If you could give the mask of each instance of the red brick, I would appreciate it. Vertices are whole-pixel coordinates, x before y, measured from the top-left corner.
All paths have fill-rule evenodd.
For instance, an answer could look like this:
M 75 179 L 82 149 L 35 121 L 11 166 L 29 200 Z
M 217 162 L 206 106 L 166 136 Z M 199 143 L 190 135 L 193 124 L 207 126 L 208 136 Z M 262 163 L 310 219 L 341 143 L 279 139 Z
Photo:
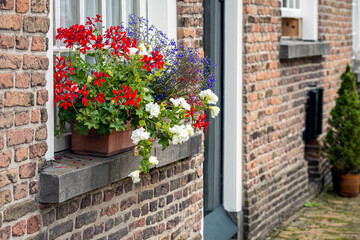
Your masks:
M 16 162 L 20 162 L 28 159 L 28 148 L 19 148 L 15 150 L 15 160 Z
M 24 183 L 19 184 L 15 186 L 14 185 L 13 191 L 14 195 L 14 199 L 17 200 L 24 198 L 28 195 L 28 184 L 24 182 Z
M 0 15 L 0 29 L 5 30 L 14 30 L 16 31 L 21 29 L 22 21 L 22 17 L 19 15 Z
M 31 11 L 37 13 L 45 12 L 45 1 L 43 0 L 32 0 L 31 3 Z
M 26 13 L 29 9 L 29 0 L 16 0 L 16 12 L 21 13 Z
M 25 234 L 26 228 L 26 221 L 24 220 L 22 221 L 21 221 L 15 224 L 12 228 L 12 236 L 21 236 Z
M 47 50 L 45 48 L 45 42 L 43 38 L 41 37 L 33 37 L 32 41 L 31 50 L 32 51 L 43 51 Z
M 46 90 L 39 90 L 37 93 L 37 103 L 38 105 L 42 105 L 46 104 L 46 103 L 48 100 L 48 91 Z
M 37 181 L 33 181 L 29 183 L 29 192 L 31 195 L 34 194 L 38 193 L 39 189 L 38 183 Z
M 29 124 L 30 120 L 30 115 L 29 111 L 23 111 L 21 112 L 16 112 L 15 115 L 15 126 L 20 126 Z
M 37 108 L 36 110 L 32 111 L 31 116 L 31 123 L 38 123 L 40 120 L 40 112 Z
M 29 45 L 29 38 L 24 36 L 17 36 L 16 39 L 16 49 L 23 50 L 27 50 Z
M 18 69 L 21 65 L 21 57 L 15 55 L 5 54 L 0 54 L 0 69 Z M 0 25 L 1 23 L 1 17 L 0 19 Z
M 19 167 L 19 176 L 21 179 L 30 178 L 34 177 L 35 175 L 36 167 L 36 163 L 28 163 Z
M 137 203 L 137 197 L 135 196 L 131 196 L 133 197 L 129 197 L 121 201 L 121 211 L 124 211 L 125 210 L 134 204 Z
M 24 16 L 23 25 L 23 31 L 25 32 L 34 33 L 38 32 L 43 33 L 47 33 L 49 29 L 50 24 L 50 20 L 48 17 L 30 16 Z
M 4 147 L 5 143 L 4 139 L 4 135 L 2 134 L 0 134 L 0 149 L 1 151 Z
M 15 41 L 14 36 L 2 35 L 0 37 L 0 48 L 2 49 L 6 49 L 13 48 L 15 44 Z
M 129 232 L 131 232 L 135 229 L 139 227 L 143 227 L 145 224 L 145 218 L 138 220 L 133 222 L 129 224 Z
M 41 143 L 30 146 L 30 159 L 37 158 L 35 157 L 40 157 L 44 156 L 48 148 L 47 144 L 48 143 L 44 142 L 42 143 Z
M 10 238 L 11 234 L 11 227 L 9 226 L 7 226 L 0 229 L 0 240 L 5 240 Z
M 18 176 L 17 169 L 11 169 L 6 171 L 0 172 L 0 187 L 6 186 L 7 185 L 11 183 L 14 183 L 18 181 Z
M 0 207 L 4 206 L 6 204 L 10 203 L 12 201 L 11 192 L 10 190 L 6 190 L 1 192 L 0 193 Z
M 29 88 L 30 82 L 30 74 L 28 73 L 18 73 L 20 74 L 16 74 L 15 81 L 15 87 L 18 88 Z
M 3 106 L 4 98 L 3 99 L 4 95 L 2 94 L 0 94 L 0 108 L 4 107 Z
M 6 10 L 10 10 L 14 8 L 14 0 L 4 0 L 0 2 L 0 9 Z
M 40 56 L 24 55 L 23 60 L 23 69 L 28 70 L 26 69 L 43 70 L 47 70 L 49 65 L 49 59 L 45 56 Z
M 34 104 L 34 97 L 33 93 L 29 92 L 18 92 L 10 91 L 5 93 L 5 97 L 4 106 L 7 107 L 21 106 L 26 107 L 33 106 Z
M 8 131 L 7 136 L 7 146 L 13 146 L 21 144 L 30 143 L 33 141 L 33 129 L 27 128 L 29 129 L 16 129 Z
M 111 216 L 118 212 L 119 210 L 119 204 L 114 204 L 106 208 L 101 210 L 100 215 L 101 216 L 105 215 L 110 216 Z
M 28 234 L 32 234 L 40 230 L 41 226 L 41 222 L 40 217 L 41 216 L 37 215 L 33 217 L 32 217 L 27 220 L 27 232 Z
M 10 164 L 12 156 L 12 151 L 8 150 L 10 151 L 6 151 L 0 152 L 0 166 L 1 168 L 8 167 Z
M 43 73 L 33 73 L 31 77 L 31 85 L 32 87 L 39 86 L 46 86 L 46 81 L 45 74 Z
M 47 138 L 47 127 L 45 126 L 41 126 L 43 127 L 40 127 L 36 130 L 35 134 L 35 138 L 37 141 L 46 140 Z
M 0 112 L 0 129 L 7 128 L 9 128 L 13 126 L 13 113 L 11 112 Z
M 107 189 L 109 190 L 105 190 L 104 193 L 104 200 L 105 202 L 109 201 L 113 198 L 114 194 L 114 190 L 112 189 Z
M 178 39 L 189 38 L 189 37 L 193 38 L 195 35 L 194 30 L 192 29 L 178 29 L 177 33 L 178 35 Z

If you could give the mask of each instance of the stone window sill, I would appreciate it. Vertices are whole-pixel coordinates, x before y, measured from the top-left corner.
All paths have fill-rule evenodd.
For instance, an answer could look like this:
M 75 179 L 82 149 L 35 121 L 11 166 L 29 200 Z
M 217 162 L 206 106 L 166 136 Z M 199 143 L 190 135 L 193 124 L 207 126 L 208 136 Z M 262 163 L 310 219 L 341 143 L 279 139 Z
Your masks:
M 137 169 L 140 161 L 140 157 L 135 157 L 133 151 L 127 151 L 108 158 L 84 156 L 71 153 L 64 154 L 53 164 L 42 171 L 40 175 L 40 203 L 60 203 L 85 193 L 111 184 L 112 183 L 128 177 L 129 173 Z M 171 145 L 164 151 L 162 151 L 162 146 L 158 144 L 154 144 L 153 153 L 158 158 L 159 162 L 158 168 L 191 156 L 201 152 L 202 138 L 202 133 L 196 133 L 186 142 L 180 145 Z
M 280 43 L 280 58 L 281 60 L 290 59 L 303 58 L 307 57 L 320 56 L 325 55 L 330 53 L 330 43 L 324 42 L 314 42 L 300 41 L 282 40 Z

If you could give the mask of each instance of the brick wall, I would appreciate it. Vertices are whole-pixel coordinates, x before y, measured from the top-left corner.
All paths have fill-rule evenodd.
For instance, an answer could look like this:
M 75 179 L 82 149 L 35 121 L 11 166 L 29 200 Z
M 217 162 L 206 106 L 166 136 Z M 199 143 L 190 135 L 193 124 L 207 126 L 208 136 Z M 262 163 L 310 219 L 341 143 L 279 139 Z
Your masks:
M 174 239 L 178 237 L 185 239 L 202 239 L 199 233 L 201 226 L 203 201 L 201 165 L 204 157 L 200 154 L 159 169 L 152 170 L 150 174 L 142 177 L 140 183 L 134 185 L 129 178 L 115 183 L 109 186 L 93 191 L 60 204 L 40 204 L 34 215 L 38 220 L 35 226 L 30 225 L 28 220 L 26 237 L 29 236 L 29 229 L 36 228 L 36 239 L 107 239 L 111 240 L 120 239 L 132 240 L 141 239 Z M 6 208 L 5 215 L 16 219 L 22 213 L 15 206 Z M 32 201 L 28 201 L 26 209 L 37 208 Z M 15 226 L 23 221 L 17 219 L 12 227 L 12 234 Z M 25 224 L 18 227 L 26 230 Z M 22 214 L 27 214 L 23 208 Z
M 47 43 L 46 34 L 49 28 L 50 21 L 48 17 L 48 2 L 44 0 L 2 0 L 0 4 L 0 136 L 0 206 L 1 210 L 0 217 L 0 240 L 25 234 L 31 234 L 38 231 L 38 224 L 40 220 L 34 208 L 26 208 L 25 202 L 33 202 L 38 192 L 38 183 L 37 174 L 44 162 L 44 155 L 47 149 L 47 130 L 46 126 L 47 114 L 45 106 L 48 96 L 45 86 L 46 84 L 45 75 L 50 60 L 46 57 Z M 12 208 L 16 208 L 14 212 L 8 212 Z M 28 212 L 25 217 L 20 212 Z
M 319 0 L 319 40 L 331 42 L 331 53 L 325 56 L 279 61 L 279 43 L 281 36 L 281 20 L 280 1 L 276 0 L 261 1 L 251 0 L 244 0 L 244 147 L 244 231 L 245 239 L 264 239 L 269 232 L 281 221 L 287 219 L 291 214 L 302 206 L 304 201 L 310 196 L 309 171 L 308 164 L 305 158 L 305 144 L 303 140 L 303 132 L 305 128 L 305 106 L 307 99 L 307 92 L 315 87 L 323 87 L 325 91 L 324 98 L 323 129 L 326 130 L 328 116 L 331 109 L 335 105 L 336 92 L 340 84 L 340 75 L 346 64 L 351 62 L 351 0 L 344 1 L 338 0 Z M 323 184 L 329 180 L 326 161 L 320 159 L 316 152 L 311 155 L 320 167 L 314 170 L 318 175 L 314 178 L 316 184 Z
M 178 36 L 178 43 L 182 44 L 183 46 L 190 47 L 202 50 L 203 46 L 203 0 L 177 0 L 178 25 L 177 38 Z
M 80 196 L 60 204 L 42 204 L 38 202 L 39 189 L 38 184 L 39 173 L 45 164 L 44 156 L 47 150 L 47 132 L 46 123 L 48 119 L 45 103 L 48 99 L 45 75 L 49 65 L 49 60 L 46 55 L 48 40 L 46 36 L 50 26 L 49 14 L 49 0 L 0 0 L 0 169 L 0 239 L 79 239 L 173 239 L 177 237 L 184 239 L 201 239 L 200 231 L 202 226 L 203 186 L 202 169 L 203 153 L 162 168 L 152 170 L 150 174 L 142 177 L 141 183 L 133 185 L 129 178 L 122 180 L 111 185 Z M 179 21 L 179 39 L 188 46 L 202 47 L 202 8 L 201 1 L 178 1 Z M 181 34 L 181 29 L 188 33 Z M 192 34 L 186 31 L 191 28 Z

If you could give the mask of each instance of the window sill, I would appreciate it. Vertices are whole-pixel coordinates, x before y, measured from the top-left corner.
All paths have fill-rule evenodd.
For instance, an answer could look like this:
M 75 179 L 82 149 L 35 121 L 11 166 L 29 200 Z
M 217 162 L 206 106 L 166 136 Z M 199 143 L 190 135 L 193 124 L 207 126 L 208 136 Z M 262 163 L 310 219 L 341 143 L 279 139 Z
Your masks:
M 325 55 L 330 53 L 330 43 L 324 42 L 317 42 L 297 41 L 281 41 L 280 44 L 280 58 L 281 60 L 290 59 L 302 58 L 309 57 Z
M 128 177 L 129 173 L 137 169 L 140 161 L 140 157 L 135 157 L 133 151 L 128 151 L 108 158 L 92 157 L 67 153 L 52 166 L 45 168 L 40 175 L 40 203 L 60 203 L 85 193 L 111 184 L 112 183 Z M 154 144 L 153 151 L 155 156 L 157 156 L 159 163 L 158 167 L 164 166 L 199 153 L 201 151 L 202 137 L 202 133 L 197 133 L 186 142 L 180 145 L 170 145 L 164 152 L 159 144 Z

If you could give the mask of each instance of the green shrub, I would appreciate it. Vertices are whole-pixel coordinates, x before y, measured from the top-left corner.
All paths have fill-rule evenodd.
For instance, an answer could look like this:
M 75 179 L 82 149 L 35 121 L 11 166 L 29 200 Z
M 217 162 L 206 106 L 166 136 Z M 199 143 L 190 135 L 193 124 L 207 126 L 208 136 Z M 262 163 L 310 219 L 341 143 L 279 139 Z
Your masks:
M 352 73 L 349 65 L 347 65 L 346 70 L 341 76 L 342 81 L 340 89 L 338 91 L 338 97 L 336 101 L 336 106 L 332 109 L 330 118 L 328 122 L 329 124 L 328 132 L 324 141 L 323 148 L 322 146 L 323 155 L 328 158 L 334 170 L 341 173 L 354 173 L 359 172 L 360 168 L 360 103 L 358 94 L 356 90 L 355 75 Z

